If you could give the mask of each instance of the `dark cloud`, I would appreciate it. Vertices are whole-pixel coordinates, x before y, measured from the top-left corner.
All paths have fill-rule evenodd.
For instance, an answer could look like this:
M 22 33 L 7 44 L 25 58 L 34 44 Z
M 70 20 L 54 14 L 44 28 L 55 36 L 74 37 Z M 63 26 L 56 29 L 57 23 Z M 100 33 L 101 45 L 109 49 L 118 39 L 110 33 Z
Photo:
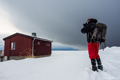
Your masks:
M 98 19 L 99 22 L 103 22 L 104 23 L 108 26 L 107 33 L 107 42 L 106 40 L 107 46 L 120 46 L 120 42 L 119 44 L 120 39 L 119 35 L 120 33 L 120 29 L 119 24 L 120 20 L 119 16 L 120 12 L 119 6 L 120 1 L 118 0 L 114 0 L 116 1 L 111 0 L 107 1 L 103 0 L 98 1 L 94 0 L 90 1 L 91 0 L 33 0 L 35 1 L 31 0 L 1 0 L 2 3 L 7 6 L 5 9 L 8 10 L 11 15 L 11 19 L 14 24 L 15 24 L 17 28 L 24 32 L 29 32 L 27 33 L 36 32 L 39 37 L 42 37 L 50 39 L 54 41 L 54 42 L 58 42 L 64 44 L 76 47 L 82 49 L 88 48 L 87 47 L 86 35 L 82 34 L 80 31 L 83 26 L 81 25 L 86 22 L 87 18 L 94 18 Z

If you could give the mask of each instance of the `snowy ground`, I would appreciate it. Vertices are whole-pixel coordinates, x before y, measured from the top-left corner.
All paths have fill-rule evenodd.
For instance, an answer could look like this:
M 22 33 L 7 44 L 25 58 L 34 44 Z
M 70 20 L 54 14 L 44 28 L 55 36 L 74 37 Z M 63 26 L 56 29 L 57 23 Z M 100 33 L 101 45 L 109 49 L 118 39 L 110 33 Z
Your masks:
M 116 47 L 108 48 L 108 47 L 104 50 L 106 51 L 100 50 L 99 54 L 100 53 L 101 58 L 104 69 L 104 71 L 94 72 L 91 70 L 91 66 L 90 61 L 88 56 L 87 51 L 55 51 L 51 52 L 54 53 L 49 57 L 40 58 L 30 59 L 32 58 L 21 60 L 13 60 L 2 62 L 0 62 L 0 80 L 120 80 L 120 47 Z

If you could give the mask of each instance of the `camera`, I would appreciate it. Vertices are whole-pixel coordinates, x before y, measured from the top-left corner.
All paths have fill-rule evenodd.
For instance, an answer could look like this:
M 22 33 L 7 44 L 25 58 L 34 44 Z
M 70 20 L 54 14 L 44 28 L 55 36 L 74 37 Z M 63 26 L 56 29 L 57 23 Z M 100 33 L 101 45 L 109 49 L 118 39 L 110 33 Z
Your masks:
M 83 26 L 87 26 L 88 25 L 87 22 L 83 24 Z

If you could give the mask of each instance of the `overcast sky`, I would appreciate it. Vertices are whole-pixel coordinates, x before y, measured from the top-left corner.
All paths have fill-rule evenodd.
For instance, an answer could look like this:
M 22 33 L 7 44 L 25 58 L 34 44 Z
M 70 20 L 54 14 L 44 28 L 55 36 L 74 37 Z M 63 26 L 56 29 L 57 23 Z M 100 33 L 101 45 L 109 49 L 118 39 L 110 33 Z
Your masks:
M 32 32 L 36 32 L 38 37 L 44 38 L 46 39 L 53 40 L 53 48 L 71 48 L 83 50 L 83 49 L 87 49 L 87 44 L 86 35 L 81 33 L 80 31 L 83 26 L 83 22 L 84 24 L 88 18 L 94 18 L 98 20 L 98 22 L 100 22 L 104 23 L 108 26 L 107 33 L 107 42 L 106 40 L 107 46 L 120 46 L 120 8 L 120 0 L 0 0 L 0 48 L 2 48 L 4 43 L 3 38 L 8 36 L 14 33 L 19 32 L 25 34 L 31 35 Z

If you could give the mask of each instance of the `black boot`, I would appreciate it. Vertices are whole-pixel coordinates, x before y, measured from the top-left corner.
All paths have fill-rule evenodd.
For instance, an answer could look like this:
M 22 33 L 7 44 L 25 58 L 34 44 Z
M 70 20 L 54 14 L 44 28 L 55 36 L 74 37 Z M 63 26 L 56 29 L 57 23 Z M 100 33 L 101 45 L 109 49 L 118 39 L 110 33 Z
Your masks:
M 100 58 L 98 59 L 96 59 L 98 64 L 98 69 L 103 70 L 103 68 Z
M 98 71 L 96 65 L 96 60 L 95 59 L 91 59 L 92 69 L 94 71 Z

